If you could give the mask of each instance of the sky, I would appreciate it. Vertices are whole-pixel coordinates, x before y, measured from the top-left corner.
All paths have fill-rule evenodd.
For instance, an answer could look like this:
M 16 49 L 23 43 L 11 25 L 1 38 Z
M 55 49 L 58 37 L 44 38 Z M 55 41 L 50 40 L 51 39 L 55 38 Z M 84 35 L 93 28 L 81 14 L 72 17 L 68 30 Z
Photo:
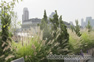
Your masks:
M 59 16 L 62 15 L 62 19 L 67 22 L 73 21 L 71 22 L 75 23 L 76 18 L 79 22 L 79 25 L 82 18 L 83 18 L 85 21 L 86 17 L 90 17 L 91 16 L 94 20 L 94 0 L 24 0 L 21 2 L 17 3 L 14 9 L 15 13 L 16 11 L 18 15 L 18 20 L 22 20 L 23 8 L 26 7 L 28 8 L 29 12 L 29 18 L 42 18 L 43 16 L 44 10 L 46 10 L 47 14 L 48 17 L 52 12 L 54 12 L 56 9 Z

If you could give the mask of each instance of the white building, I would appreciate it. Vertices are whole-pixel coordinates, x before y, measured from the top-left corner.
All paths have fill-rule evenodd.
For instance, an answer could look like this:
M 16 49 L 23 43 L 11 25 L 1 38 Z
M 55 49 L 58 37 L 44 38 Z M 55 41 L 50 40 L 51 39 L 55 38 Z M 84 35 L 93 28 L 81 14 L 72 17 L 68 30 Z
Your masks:
M 22 25 L 22 29 L 29 29 L 30 27 L 34 28 L 38 26 L 38 24 L 42 23 L 41 22 L 41 19 L 35 18 L 31 18 L 33 19 L 29 19 L 25 21 L 23 21 Z
M 41 19 L 35 18 L 29 19 L 29 13 L 28 8 L 24 8 L 23 10 L 22 21 L 22 29 L 29 29 L 30 27 L 34 28 L 38 26 L 37 25 L 41 23 Z
M 28 8 L 24 8 L 23 10 L 22 21 L 23 22 L 29 19 L 29 13 Z

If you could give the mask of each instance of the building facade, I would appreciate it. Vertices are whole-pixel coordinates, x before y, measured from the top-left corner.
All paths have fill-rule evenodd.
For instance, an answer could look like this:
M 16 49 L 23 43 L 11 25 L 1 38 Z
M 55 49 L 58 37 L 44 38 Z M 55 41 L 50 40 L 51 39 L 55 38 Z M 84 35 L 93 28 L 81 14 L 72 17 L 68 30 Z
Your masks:
M 37 18 L 35 18 L 29 19 L 29 13 L 28 8 L 24 8 L 23 11 L 22 20 L 22 24 L 21 28 L 24 29 L 30 29 L 32 27 L 33 28 L 37 27 L 37 25 L 41 23 L 41 19 Z
M 31 18 L 33 19 L 29 19 L 23 22 L 22 25 L 22 29 L 27 29 L 31 28 L 31 27 L 35 29 L 35 27 L 39 26 L 37 25 L 41 23 L 41 19 L 35 18 Z

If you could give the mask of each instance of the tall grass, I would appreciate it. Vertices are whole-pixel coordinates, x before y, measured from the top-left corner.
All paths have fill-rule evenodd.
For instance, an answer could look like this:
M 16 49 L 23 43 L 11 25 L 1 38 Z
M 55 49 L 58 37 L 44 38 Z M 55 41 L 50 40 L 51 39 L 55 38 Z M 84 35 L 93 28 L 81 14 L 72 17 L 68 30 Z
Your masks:
M 37 30 L 36 29 L 37 33 L 36 31 L 35 33 L 33 29 L 25 31 L 23 31 L 28 33 L 30 34 L 26 37 L 21 37 L 22 39 L 20 41 L 16 42 L 12 41 L 12 51 L 14 51 L 14 55 L 16 59 L 22 57 L 24 57 L 26 62 L 29 62 L 27 61 L 32 62 L 37 62 L 47 60 L 46 57 L 51 51 L 51 48 L 47 45 L 45 40 L 42 40 L 43 36 L 42 38 L 42 30 L 41 32 L 40 28 L 36 28 Z M 16 37 L 13 38 L 15 39 L 18 37 L 14 38 Z
M 18 37 L 20 36 L 16 37 L 14 36 L 13 38 L 11 50 L 12 50 L 15 57 L 15 59 L 22 57 L 24 57 L 26 62 L 48 62 L 49 60 L 47 59 L 47 55 L 51 54 L 50 53 L 52 54 L 53 52 L 51 51 L 57 43 L 52 42 L 54 41 L 54 39 L 49 41 L 48 43 L 47 41 L 42 39 L 43 38 L 42 35 L 43 37 L 43 32 L 41 31 L 39 27 L 35 28 L 37 29 L 32 29 L 32 28 L 29 30 L 23 31 L 24 33 L 28 33 L 28 35 L 26 37 L 22 36 Z M 69 28 L 68 30 L 69 36 L 69 40 L 70 50 L 71 50 L 73 54 L 77 54 L 81 52 L 79 51 L 82 50 L 85 52 L 91 48 L 93 48 L 94 46 L 94 37 L 93 39 L 94 35 L 94 31 L 88 32 L 88 30 L 84 29 L 85 30 L 81 30 L 81 34 L 82 34 L 79 38 L 74 31 L 73 33 Z M 18 42 L 13 41 L 15 40 L 18 40 Z M 22 39 L 17 39 L 20 38 Z
M 90 49 L 93 48 L 94 48 L 94 31 L 88 32 L 88 30 L 86 29 L 81 29 L 81 34 L 82 34 L 79 38 L 74 31 L 73 33 L 69 28 L 68 31 L 70 36 L 69 37 L 69 41 L 71 48 L 72 52 L 75 53 L 80 53 L 80 50 L 83 50 L 85 52 Z

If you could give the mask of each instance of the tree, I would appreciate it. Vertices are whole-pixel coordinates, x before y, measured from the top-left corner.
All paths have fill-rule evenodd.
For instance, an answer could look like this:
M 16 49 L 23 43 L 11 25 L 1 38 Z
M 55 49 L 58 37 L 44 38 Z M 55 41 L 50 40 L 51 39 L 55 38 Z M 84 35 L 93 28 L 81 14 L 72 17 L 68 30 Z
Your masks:
M 74 29 L 74 26 L 73 25 L 69 25 L 71 26 L 71 30 L 73 33 Z
M 8 62 L 5 60 L 9 55 L 10 54 L 11 54 L 10 46 L 12 45 L 10 45 L 11 41 L 11 35 L 10 34 L 12 33 L 9 32 L 11 20 L 11 17 L 15 16 L 14 15 L 13 9 L 16 2 L 18 2 L 18 0 L 13 0 L 9 2 L 8 2 L 1 0 L 0 6 L 1 10 L 1 15 L 0 13 L 2 27 L 1 37 L 0 42 L 0 61 L 3 62 Z M 10 61 L 9 60 L 9 62 L 10 62 Z
M 69 35 L 67 31 L 67 30 L 66 26 L 62 20 L 62 16 L 61 15 L 59 19 L 58 16 L 56 9 L 55 12 L 54 16 L 53 14 L 53 19 L 50 19 L 50 20 L 52 24 L 52 31 L 53 35 L 52 33 L 52 39 L 54 39 L 54 43 L 59 45 L 53 46 L 54 48 L 52 50 L 53 54 L 66 54 L 64 55 L 68 54 L 69 50 L 68 52 L 69 46 L 68 48 Z
M 79 36 L 81 36 L 80 31 L 80 26 L 78 24 L 78 20 L 75 21 L 76 25 L 74 29 L 75 33 L 76 31 L 77 36 L 81 37 Z
M 42 20 L 41 19 L 40 29 L 43 30 L 46 26 L 48 22 L 47 19 L 46 10 L 44 10 L 44 14 Z
M 44 10 L 44 14 L 43 18 L 46 23 L 48 23 L 47 17 L 46 10 Z
M 59 19 L 60 23 L 60 34 L 57 39 L 57 40 L 60 44 L 59 47 L 60 45 L 61 49 L 69 49 L 69 44 L 68 46 L 69 41 L 68 43 L 69 39 L 69 35 L 67 31 L 67 28 L 62 19 L 62 17 L 61 15 Z M 69 51 L 68 50 L 64 50 L 59 53 L 63 54 L 68 54 Z
M 59 26 L 59 23 L 57 11 L 55 9 L 55 14 L 53 15 L 53 19 L 50 18 L 50 20 L 52 24 L 52 30 L 56 31 Z
M 44 39 L 49 39 L 50 35 L 49 31 L 50 33 L 50 30 L 48 24 L 47 13 L 46 15 L 46 10 L 44 10 L 44 14 L 42 20 L 41 19 L 40 29 L 43 30 L 43 39 L 46 40 Z
M 86 27 L 88 30 L 89 33 L 92 29 L 92 26 L 90 25 L 90 21 L 88 21 L 88 23 Z

